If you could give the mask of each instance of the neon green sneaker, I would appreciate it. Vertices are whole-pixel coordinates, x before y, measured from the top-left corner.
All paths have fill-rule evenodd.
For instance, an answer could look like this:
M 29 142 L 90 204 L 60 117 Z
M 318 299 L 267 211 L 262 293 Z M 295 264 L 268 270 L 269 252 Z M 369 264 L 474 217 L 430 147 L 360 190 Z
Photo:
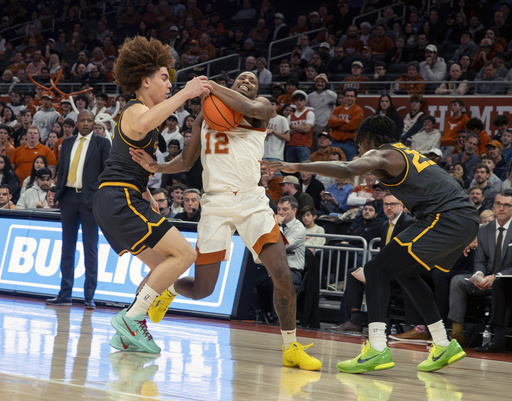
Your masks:
M 297 342 L 293 342 L 286 351 L 283 344 L 283 365 L 287 367 L 291 367 L 298 366 L 300 369 L 312 371 L 320 370 L 322 366 L 321 362 L 317 359 L 308 355 L 304 350 L 308 348 L 314 344 L 303 346 Z
M 448 347 L 438 346 L 433 343 L 433 346 L 430 350 L 429 356 L 426 361 L 421 362 L 418 366 L 418 370 L 428 372 L 438 370 L 451 364 L 459 360 L 464 358 L 466 355 L 459 343 L 454 339 L 452 339 Z
M 389 369 L 395 366 L 389 347 L 386 347 L 383 351 L 379 352 L 371 348 L 369 341 L 366 341 L 363 345 L 361 354 L 355 358 L 350 360 L 342 361 L 337 364 L 337 368 L 340 372 L 349 373 L 361 373 L 371 371 Z
M 148 315 L 151 321 L 157 323 L 161 321 L 165 315 L 171 303 L 176 297 L 178 295 L 173 295 L 166 289 L 160 296 L 155 299 L 148 312 Z

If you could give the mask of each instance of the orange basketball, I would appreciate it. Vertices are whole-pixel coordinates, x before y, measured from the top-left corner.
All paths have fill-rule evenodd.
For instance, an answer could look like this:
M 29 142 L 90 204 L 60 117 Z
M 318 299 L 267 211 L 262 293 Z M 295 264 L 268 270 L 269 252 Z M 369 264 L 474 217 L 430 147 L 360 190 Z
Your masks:
M 243 114 L 231 109 L 227 106 L 217 97 L 213 95 L 209 95 L 204 101 L 202 110 L 204 119 L 211 128 L 220 131 L 230 131 L 239 125 L 243 118 Z

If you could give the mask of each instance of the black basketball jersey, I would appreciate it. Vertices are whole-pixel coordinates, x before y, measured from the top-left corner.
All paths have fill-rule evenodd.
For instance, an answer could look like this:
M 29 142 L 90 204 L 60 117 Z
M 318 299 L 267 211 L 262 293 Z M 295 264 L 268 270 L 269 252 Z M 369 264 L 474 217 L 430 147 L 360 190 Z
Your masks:
M 134 185 L 142 192 L 146 192 L 148 180 L 151 174 L 143 168 L 137 163 L 133 161 L 129 152 L 129 148 L 142 149 L 154 158 L 155 156 L 158 143 L 159 129 L 156 128 L 147 133 L 143 139 L 138 141 L 134 141 L 123 134 L 121 130 L 121 122 L 125 111 L 134 104 L 145 104 L 137 99 L 132 99 L 126 105 L 121 113 L 112 137 L 112 145 L 109 158 L 106 162 L 106 166 L 99 178 L 100 184 L 106 182 L 114 182 L 129 183 Z
M 400 175 L 392 179 L 380 180 L 397 199 L 402 201 L 405 207 L 417 218 L 421 218 L 429 214 L 435 214 L 459 208 L 474 207 L 468 196 L 459 183 L 433 161 L 400 143 L 390 143 L 382 145 L 379 149 L 394 149 L 402 154 L 406 162 L 406 167 Z

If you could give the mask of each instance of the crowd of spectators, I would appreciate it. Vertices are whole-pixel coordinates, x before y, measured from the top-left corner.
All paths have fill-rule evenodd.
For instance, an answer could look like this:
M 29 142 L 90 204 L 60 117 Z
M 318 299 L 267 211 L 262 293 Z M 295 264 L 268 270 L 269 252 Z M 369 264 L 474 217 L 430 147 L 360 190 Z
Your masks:
M 170 70 L 174 94 L 181 89 L 179 83 L 207 71 L 202 63 L 231 54 L 241 55 L 243 68 L 254 72 L 276 110 L 269 124 L 264 157 L 269 160 L 306 161 L 349 161 L 358 157 L 354 137 L 365 115 L 357 96 L 364 94 L 380 95 L 376 113 L 388 116 L 396 123 L 395 139 L 425 155 L 445 169 L 466 189 L 482 216 L 492 215 L 495 194 L 512 186 L 512 135 L 507 114 L 494 118 L 492 132 L 485 132 L 482 121 L 468 112 L 471 99 L 460 95 L 512 95 L 512 17 L 510 2 L 438 1 L 428 9 L 421 8 L 424 2 L 410 1 L 405 8 L 392 8 L 389 1 L 337 1 L 306 10 L 286 2 L 254 1 L 198 2 L 194 0 L 107 2 L 100 7 L 71 1 L 25 2 L 10 0 L 0 12 L 0 94 L 10 100 L 0 102 L 0 207 L 4 209 L 25 208 L 59 208 L 53 203 L 52 190 L 62 139 L 72 136 L 78 112 L 89 108 L 96 117 L 95 133 L 109 138 L 122 108 L 130 96 L 105 94 L 103 84 L 114 83 L 113 66 L 126 36 L 141 35 L 168 43 L 176 63 Z M 262 169 L 261 184 L 276 205 L 283 195 L 297 199 L 297 219 L 313 228 L 311 216 L 342 222 L 364 220 L 365 206 L 371 204 L 376 219 L 383 218 L 381 202 L 384 191 L 371 174 L 348 181 L 310 175 L 290 176 Z M 149 184 L 164 216 L 190 221 L 199 221 L 202 167 L 199 160 L 189 172 L 171 175 L 154 174 Z M 202 108 L 199 99 L 192 99 L 173 113 L 162 126 L 157 160 L 173 160 L 190 141 L 192 124 Z M 422 109 L 424 93 L 450 97 L 450 114 L 443 127 L 436 127 L 436 120 Z M 285 56 L 271 61 L 266 59 L 270 42 L 298 35 L 292 46 L 283 50 Z M 50 89 L 52 79 L 68 84 L 85 93 L 58 98 Z M 408 95 L 410 108 L 400 116 L 393 104 L 393 95 Z M 229 86 L 233 76 L 224 71 L 214 78 L 222 85 Z M 379 17 L 359 18 L 354 26 L 354 17 L 382 7 Z

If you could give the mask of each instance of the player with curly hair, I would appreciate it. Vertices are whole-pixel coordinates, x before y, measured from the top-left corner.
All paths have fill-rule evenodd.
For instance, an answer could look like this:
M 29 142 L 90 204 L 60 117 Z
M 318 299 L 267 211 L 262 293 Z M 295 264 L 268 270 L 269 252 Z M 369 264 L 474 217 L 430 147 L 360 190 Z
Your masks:
M 95 196 L 93 207 L 95 217 L 104 235 L 114 250 L 120 255 L 130 252 L 151 268 L 152 274 L 138 293 L 133 303 L 114 317 L 111 322 L 117 332 L 110 342 L 114 348 L 159 353 L 160 349 L 147 330 L 145 316 L 153 301 L 185 272 L 196 259 L 196 253 L 192 246 L 171 223 L 157 212 L 158 207 L 147 187 L 149 173 L 131 159 L 129 152 L 130 147 L 141 149 L 154 156 L 156 151 L 160 125 L 185 101 L 210 91 L 212 87 L 205 76 L 197 77 L 187 83 L 185 88 L 172 97 L 168 97 L 171 86 L 168 69 L 174 63 L 169 47 L 157 40 L 137 37 L 127 39 L 114 66 L 115 82 L 132 98 L 123 109 L 113 135 L 111 152 L 104 171 L 99 178 L 99 189 Z

